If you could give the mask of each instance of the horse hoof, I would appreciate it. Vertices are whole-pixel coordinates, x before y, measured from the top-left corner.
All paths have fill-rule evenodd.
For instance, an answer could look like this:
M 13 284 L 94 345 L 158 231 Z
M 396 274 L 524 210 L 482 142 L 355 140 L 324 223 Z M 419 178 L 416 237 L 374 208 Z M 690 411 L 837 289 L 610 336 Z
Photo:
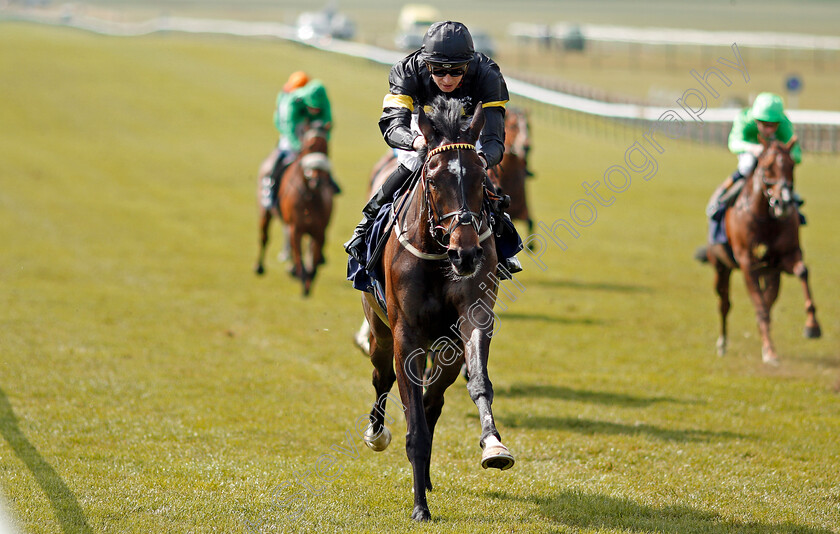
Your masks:
M 254 269 L 255 274 L 259 275 L 263 275 L 265 272 L 263 265 L 257 265 Z
M 780 365 L 780 361 L 776 355 L 768 350 L 762 349 L 762 359 L 763 363 L 770 366 L 777 367 Z
M 716 346 L 716 352 L 719 357 L 723 357 L 725 355 L 726 351 L 726 342 L 725 338 L 722 338 L 722 337 L 717 339 Z
M 804 337 L 811 339 L 816 339 L 821 337 L 821 329 L 819 325 L 814 326 L 806 326 L 804 332 Z
M 415 521 L 422 522 L 426 522 L 431 520 L 431 515 L 427 507 L 419 506 L 415 506 L 411 518 Z
M 368 426 L 364 433 L 363 440 L 368 447 L 374 451 L 379 452 L 383 451 L 387 448 L 391 441 L 391 432 L 383 425 L 381 430 L 378 434 L 374 433 L 372 426 Z
M 492 468 L 499 469 L 503 471 L 509 469 L 514 465 L 515 461 L 507 448 L 493 436 L 487 438 L 482 456 L 481 466 L 485 469 Z

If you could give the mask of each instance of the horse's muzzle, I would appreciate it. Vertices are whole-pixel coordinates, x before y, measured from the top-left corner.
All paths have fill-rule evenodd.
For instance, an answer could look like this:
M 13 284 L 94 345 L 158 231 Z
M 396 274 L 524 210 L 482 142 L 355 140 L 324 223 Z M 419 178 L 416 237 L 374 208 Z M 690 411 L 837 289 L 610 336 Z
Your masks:
M 784 219 L 792 214 L 795 203 L 791 191 L 787 188 L 783 188 L 780 193 L 779 197 L 771 197 L 769 200 L 769 205 L 772 216 L 777 219 Z
M 460 276 L 471 276 L 476 272 L 481 263 L 483 256 L 483 248 L 480 246 L 465 248 L 449 248 L 447 251 L 450 261 L 456 274 Z

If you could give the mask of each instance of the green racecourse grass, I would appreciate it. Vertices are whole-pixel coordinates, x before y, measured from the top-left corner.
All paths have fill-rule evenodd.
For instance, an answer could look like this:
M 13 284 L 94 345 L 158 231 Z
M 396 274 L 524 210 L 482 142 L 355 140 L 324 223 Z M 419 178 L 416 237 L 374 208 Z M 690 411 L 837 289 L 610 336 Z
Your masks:
M 369 169 L 384 150 L 376 125 L 387 74 L 385 67 L 271 41 L 172 35 L 117 39 L 65 29 L 6 23 L 0 27 L 1 125 L 0 170 L 0 485 L 7 507 L 24 532 L 247 532 L 244 521 L 262 522 L 264 532 L 495 532 L 836 533 L 840 524 L 840 397 L 832 390 L 840 374 L 839 202 L 836 196 L 837 157 L 811 156 L 796 171 L 810 221 L 803 238 L 824 337 L 816 342 L 801 338 L 804 316 L 799 283 L 786 277 L 772 327 L 783 364 L 777 369 L 762 367 L 754 319 L 739 272 L 733 278 L 730 354 L 714 357 L 717 321 L 711 271 L 690 258 L 705 236 L 703 208 L 709 193 L 735 162 L 725 150 L 665 140 L 657 175 L 648 182 L 637 180 L 564 250 L 547 249 L 545 272 L 524 257 L 523 293 L 503 311 L 490 356 L 497 423 L 518 464 L 508 472 L 481 470 L 477 413 L 460 380 L 451 388 L 436 438 L 432 464 L 431 525 L 419 527 L 411 523 L 411 474 L 404 450 L 405 422 L 392 405 L 394 443 L 378 455 L 345 437 L 373 400 L 369 364 L 349 341 L 361 318 L 359 295 L 346 281 L 342 242 L 356 222 Z M 329 234 L 327 261 L 308 300 L 273 259 L 263 279 L 250 272 L 256 253 L 255 170 L 276 139 L 270 120 L 275 93 L 287 74 L 302 65 L 325 80 L 335 106 L 332 161 L 344 189 Z M 598 180 L 609 165 L 620 164 L 632 139 L 575 131 L 534 111 L 532 200 L 535 216 L 549 224 L 583 196 L 581 182 Z M 301 513 L 273 493 L 305 471 L 314 491 L 299 487 Z M 314 476 L 316 462 L 335 445 L 359 457 L 340 454 L 326 485 Z M 270 258 L 279 250 L 279 229 L 275 226 Z

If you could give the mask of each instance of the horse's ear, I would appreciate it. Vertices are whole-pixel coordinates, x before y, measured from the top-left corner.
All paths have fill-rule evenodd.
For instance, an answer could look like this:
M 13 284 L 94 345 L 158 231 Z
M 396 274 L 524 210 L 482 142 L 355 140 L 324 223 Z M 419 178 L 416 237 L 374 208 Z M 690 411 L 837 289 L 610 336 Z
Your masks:
M 470 123 L 465 132 L 467 138 L 466 140 L 473 145 L 478 139 L 485 122 L 484 110 L 481 101 L 476 106 L 476 110 Z
M 419 105 L 418 110 L 418 125 L 421 132 L 424 136 L 428 145 L 431 145 L 434 137 L 434 129 L 430 121 L 424 111 L 423 107 Z
M 790 151 L 798 141 L 798 137 L 795 135 L 791 137 L 791 138 L 785 146 L 786 151 Z

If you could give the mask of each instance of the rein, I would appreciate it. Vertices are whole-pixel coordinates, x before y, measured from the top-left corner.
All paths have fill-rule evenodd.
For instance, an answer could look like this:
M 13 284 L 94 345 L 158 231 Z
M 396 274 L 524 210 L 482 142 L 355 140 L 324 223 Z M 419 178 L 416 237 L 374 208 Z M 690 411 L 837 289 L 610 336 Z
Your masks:
M 761 194 L 764 198 L 769 208 L 769 213 L 772 218 L 778 219 L 783 217 L 786 207 L 792 201 L 792 196 L 790 190 L 790 183 L 786 176 L 782 175 L 774 179 L 767 179 L 767 166 L 757 166 L 753 174 L 753 194 Z M 770 189 L 782 182 L 781 198 L 774 197 Z M 777 165 L 781 166 L 781 162 L 775 161 L 783 155 L 780 153 L 773 158 Z M 761 161 L 761 155 L 758 160 Z

